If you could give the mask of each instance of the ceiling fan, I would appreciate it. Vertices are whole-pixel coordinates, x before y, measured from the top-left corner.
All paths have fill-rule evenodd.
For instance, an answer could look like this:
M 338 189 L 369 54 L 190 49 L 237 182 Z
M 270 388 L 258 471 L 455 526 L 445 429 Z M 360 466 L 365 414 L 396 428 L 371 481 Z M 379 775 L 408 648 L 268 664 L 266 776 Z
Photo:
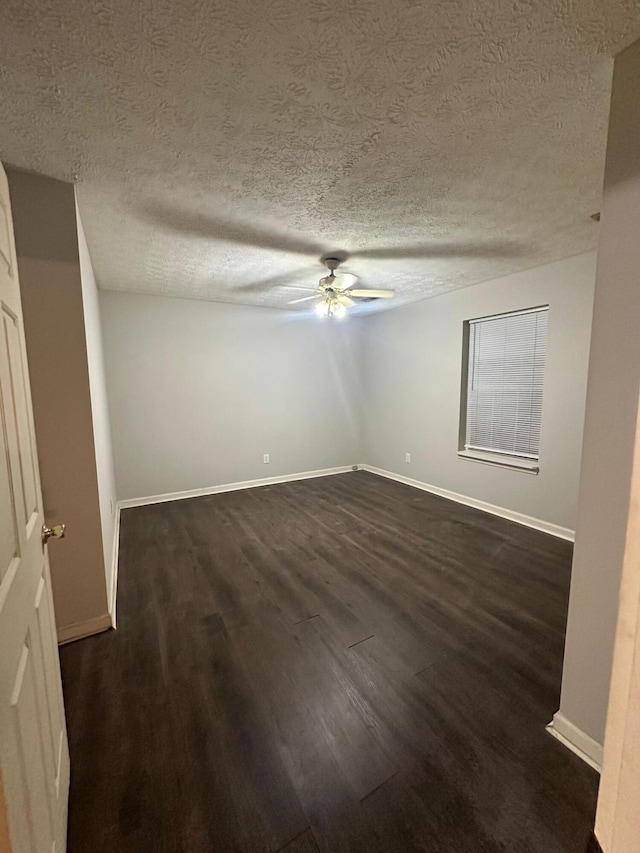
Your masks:
M 329 275 L 322 277 L 313 295 L 292 300 L 287 304 L 291 305 L 313 300 L 320 300 L 313 308 L 319 316 L 342 317 L 346 314 L 347 308 L 357 305 L 355 299 L 375 299 L 382 298 L 386 299 L 394 297 L 394 291 L 387 289 L 353 289 L 358 277 L 347 272 L 336 276 L 335 271 L 340 263 L 340 259 L 335 257 L 327 257 L 322 260 L 329 271 Z

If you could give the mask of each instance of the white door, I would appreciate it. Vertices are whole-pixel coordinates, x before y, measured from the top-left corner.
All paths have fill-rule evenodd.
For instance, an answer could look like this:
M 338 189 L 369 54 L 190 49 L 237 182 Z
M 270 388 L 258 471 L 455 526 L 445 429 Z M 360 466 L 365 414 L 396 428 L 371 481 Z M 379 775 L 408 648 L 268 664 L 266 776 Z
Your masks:
M 0 163 L 0 599 L 0 801 L 7 815 L 0 817 L 0 850 L 8 844 L 12 853 L 62 853 L 66 845 L 66 821 L 69 775 L 69 762 L 48 561 L 41 537 L 43 517 L 14 243 L 7 179 Z
M 602 771 L 596 820 L 596 834 L 604 853 L 637 853 L 640 849 L 640 410 L 638 415 L 629 507 L 628 525 L 619 600 L 618 622 L 612 672 Z

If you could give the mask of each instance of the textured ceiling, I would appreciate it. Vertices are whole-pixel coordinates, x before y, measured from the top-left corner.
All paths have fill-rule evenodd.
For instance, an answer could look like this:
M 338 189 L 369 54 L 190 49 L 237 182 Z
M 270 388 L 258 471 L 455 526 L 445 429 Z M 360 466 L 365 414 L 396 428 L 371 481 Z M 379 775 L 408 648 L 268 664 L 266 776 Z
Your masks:
M 4 0 L 0 12 L 0 158 L 10 164 L 79 183 L 79 202 L 98 281 L 102 288 L 279 306 L 301 294 L 283 285 L 314 285 L 322 273 L 318 256 L 334 249 L 350 254 L 344 268 L 361 276 L 360 287 L 396 287 L 399 301 L 410 301 L 594 248 L 598 229 L 588 216 L 599 209 L 612 55 L 640 36 L 639 0 L 387 0 L 143 0 Z

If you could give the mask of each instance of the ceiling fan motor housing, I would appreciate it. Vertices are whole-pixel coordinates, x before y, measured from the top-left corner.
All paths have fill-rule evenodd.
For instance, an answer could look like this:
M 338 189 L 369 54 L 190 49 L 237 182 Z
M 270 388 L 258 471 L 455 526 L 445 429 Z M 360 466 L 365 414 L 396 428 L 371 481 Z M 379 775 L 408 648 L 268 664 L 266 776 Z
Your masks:
M 326 290 L 329 289 L 334 289 L 335 281 L 336 281 L 335 276 L 331 275 L 332 276 L 326 276 L 321 279 L 319 283 L 322 288 Z
M 332 273 L 338 267 L 341 262 L 339 258 L 332 257 L 328 257 L 323 260 L 325 265 Z

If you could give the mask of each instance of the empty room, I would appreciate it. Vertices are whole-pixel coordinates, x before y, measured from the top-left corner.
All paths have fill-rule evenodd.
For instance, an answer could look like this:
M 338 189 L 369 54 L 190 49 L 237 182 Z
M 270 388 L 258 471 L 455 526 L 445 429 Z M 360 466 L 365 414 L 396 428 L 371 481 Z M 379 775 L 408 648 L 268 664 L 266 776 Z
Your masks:
M 0 293 L 1 556 L 0 565 L 0 852 L 23 853 L 640 853 L 640 334 L 640 8 L 631 2 L 326 0 L 268 2 L 11 0 L 0 8 Z

